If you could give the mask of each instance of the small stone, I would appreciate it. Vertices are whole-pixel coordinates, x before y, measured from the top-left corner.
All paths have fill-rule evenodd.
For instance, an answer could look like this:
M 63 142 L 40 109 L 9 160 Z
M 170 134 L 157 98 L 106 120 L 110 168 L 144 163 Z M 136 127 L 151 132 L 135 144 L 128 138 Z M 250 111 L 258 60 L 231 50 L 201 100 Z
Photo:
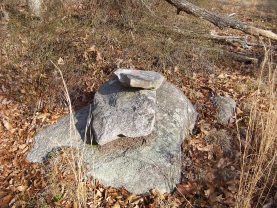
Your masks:
M 114 72 L 114 73 L 123 86 L 130 87 L 134 87 L 146 89 L 151 89 L 155 90 L 158 89 L 163 82 L 164 80 L 164 76 L 156 72 L 150 71 L 137 70 L 123 69 L 119 69 Z
M 219 123 L 228 123 L 233 115 L 235 110 L 236 104 L 236 103 L 232 98 L 228 97 L 220 96 L 218 96 L 214 98 L 214 100 L 218 107 L 217 115 L 217 119 Z
M 43 2 L 42 4 L 42 0 L 31 0 L 27 1 L 28 3 L 29 9 L 31 13 L 37 17 L 41 17 L 41 13 Z
M 100 146 L 124 136 L 127 137 L 137 137 L 146 136 L 150 134 L 154 128 L 156 107 L 156 91 L 150 90 L 140 90 L 136 88 L 123 87 L 117 79 L 111 79 L 102 85 L 97 93 L 95 94 L 93 112 L 93 125 L 94 139 Z

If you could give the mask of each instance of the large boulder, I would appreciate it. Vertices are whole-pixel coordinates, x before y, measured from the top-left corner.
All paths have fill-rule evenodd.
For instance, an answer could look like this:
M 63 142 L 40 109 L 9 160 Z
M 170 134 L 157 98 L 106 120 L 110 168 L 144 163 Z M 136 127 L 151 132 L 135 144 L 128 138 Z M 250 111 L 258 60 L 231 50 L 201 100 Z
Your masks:
M 139 90 L 135 88 L 125 87 L 116 79 L 111 79 L 102 85 L 96 94 L 94 99 L 93 120 L 94 139 L 100 146 L 124 136 L 129 137 L 137 137 L 146 136 L 150 134 L 154 128 L 156 107 L 156 91 L 152 90 Z
M 99 148 L 95 145 L 84 144 L 83 140 L 86 136 L 86 130 L 90 125 L 91 112 L 96 106 L 87 106 L 75 112 L 74 117 L 75 125 L 77 130 L 74 134 L 74 128 L 69 129 L 70 115 L 66 115 L 55 124 L 48 127 L 38 133 L 34 138 L 35 143 L 27 158 L 31 162 L 41 162 L 48 152 L 50 152 L 53 148 L 63 146 L 78 146 L 83 153 L 83 158 L 87 166 L 87 175 L 92 176 L 100 181 L 103 185 L 117 187 L 123 187 L 136 194 L 142 194 L 154 188 L 163 193 L 173 191 L 175 185 L 179 183 L 181 171 L 181 144 L 185 138 L 193 128 L 196 120 L 197 114 L 190 102 L 180 90 L 165 81 L 156 92 L 156 116 L 154 128 L 151 134 L 147 136 L 136 138 L 125 137 L 108 143 Z M 83 144 L 82 148 L 79 147 Z

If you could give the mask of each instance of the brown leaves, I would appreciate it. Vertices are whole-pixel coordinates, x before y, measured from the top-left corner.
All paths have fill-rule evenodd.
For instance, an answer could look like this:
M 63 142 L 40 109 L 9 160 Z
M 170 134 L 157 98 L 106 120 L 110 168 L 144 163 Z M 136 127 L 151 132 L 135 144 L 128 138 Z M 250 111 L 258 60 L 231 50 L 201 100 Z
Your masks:
M 96 207 L 102 207 L 100 206 L 107 207 L 142 207 L 139 205 L 142 205 L 144 201 L 144 197 L 129 193 L 124 189 L 123 188 L 119 189 L 117 189 L 110 187 L 104 187 L 101 185 L 96 181 L 95 186 L 93 187 L 89 187 L 93 189 L 93 194 L 89 200 L 89 205 L 93 205 L 92 204 Z
M 98 49 L 97 50 L 95 45 L 93 45 L 85 51 L 83 55 L 84 59 L 86 60 L 84 61 L 89 61 L 98 62 L 102 60 L 102 58 L 101 54 Z
M 8 122 L 10 121 L 4 120 L 2 121 L 4 126 L 6 129 L 6 130 L 10 131 L 8 130 L 11 130 L 12 127 L 10 123 Z
M 188 200 L 191 204 L 196 203 L 195 199 L 196 195 L 199 198 L 197 206 L 204 206 L 219 207 L 223 204 L 227 206 L 233 206 L 235 201 L 237 186 L 238 188 L 238 173 L 240 169 L 239 165 L 234 165 L 234 162 L 238 160 L 238 158 L 230 157 L 231 153 L 234 154 L 237 150 L 231 145 L 232 141 L 235 137 L 233 137 L 225 130 L 219 130 L 211 123 L 200 120 L 197 125 L 198 130 L 196 135 L 189 137 L 183 145 L 183 160 L 182 182 L 178 184 L 175 193 L 178 199 L 184 204 L 189 205 Z M 187 163 L 188 158 L 191 162 Z
M 0 207 L 8 207 L 9 206 L 9 202 L 10 202 L 13 196 L 12 194 L 5 195 L 3 196 L 0 192 L 0 199 L 1 197 L 0 202 Z
M 178 184 L 177 187 L 177 191 L 182 195 L 186 196 L 191 195 L 196 193 L 197 189 L 197 183 L 194 181 L 189 182 L 191 181 L 187 182 L 189 183 L 183 184 Z

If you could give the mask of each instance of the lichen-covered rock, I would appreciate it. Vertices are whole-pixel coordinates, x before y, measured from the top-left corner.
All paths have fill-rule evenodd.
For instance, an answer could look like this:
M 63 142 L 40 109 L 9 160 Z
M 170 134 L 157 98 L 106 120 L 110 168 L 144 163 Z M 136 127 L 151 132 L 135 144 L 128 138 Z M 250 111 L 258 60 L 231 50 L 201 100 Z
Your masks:
M 94 139 L 100 146 L 124 136 L 129 137 L 137 137 L 146 136 L 150 134 L 154 128 L 156 108 L 156 91 L 150 90 L 140 90 L 136 88 L 123 87 L 117 79 L 111 79 L 101 86 L 96 94 L 95 93 L 93 112 L 93 125 Z
M 41 17 L 42 4 L 42 0 L 27 0 L 27 1 L 29 8 L 30 12 L 34 14 L 35 16 L 40 17 Z
M 218 107 L 217 114 L 217 119 L 219 123 L 228 123 L 233 115 L 235 110 L 236 104 L 236 103 L 233 99 L 229 97 L 218 96 L 214 98 L 214 101 Z
M 84 144 L 83 140 L 85 137 L 85 129 L 89 126 L 90 120 L 91 106 L 84 107 L 74 113 L 74 122 L 77 132 L 75 133 L 74 128 L 70 128 L 70 115 L 66 115 L 55 124 L 44 129 L 35 136 L 35 143 L 27 158 L 29 161 L 38 162 L 42 162 L 44 156 L 55 147 L 66 146 L 78 146 L 79 150 L 83 152 L 83 158 L 87 166 L 87 177 L 92 176 L 105 186 L 122 187 L 135 194 L 143 194 L 154 188 L 162 193 L 173 191 L 175 186 L 180 182 L 181 172 L 181 144 L 185 138 L 193 128 L 196 120 L 197 114 L 190 102 L 180 90 L 168 83 L 164 82 L 158 89 L 156 93 L 156 116 L 154 129 L 147 141 L 127 138 L 121 138 L 126 142 L 122 146 L 117 140 L 105 145 L 115 144 L 114 147 L 110 147 L 108 152 L 100 150 L 106 146 L 102 145 L 100 149 L 93 145 Z M 136 140 L 136 146 L 132 143 Z M 121 146 L 120 149 L 117 145 Z
M 154 89 L 154 90 L 158 89 L 163 82 L 164 80 L 164 76 L 163 76 L 157 72 L 151 71 L 136 70 L 124 69 L 119 69 L 114 72 L 114 75 L 116 75 L 121 84 L 128 87 L 134 87 L 146 89 Z
M 55 123 L 51 125 L 46 126 L 35 135 L 34 140 L 34 144 L 29 153 L 28 154 L 26 159 L 32 162 L 42 162 L 49 152 L 56 148 L 65 146 L 68 147 L 82 147 L 84 143 L 84 138 L 86 138 L 85 132 L 90 124 L 90 117 L 91 105 L 89 105 L 80 109 L 73 114 L 75 115 L 66 115 L 62 117 Z M 70 116 L 74 117 L 73 124 L 71 121 Z M 92 143 L 89 140 L 88 143 Z
M 150 139 L 147 144 L 134 148 L 127 147 L 108 154 L 101 154 L 97 156 L 90 152 L 87 153 L 91 156 L 86 155 L 88 171 L 88 175 L 97 178 L 103 184 L 107 186 L 122 187 L 133 193 L 138 194 L 144 193 L 154 188 L 163 193 L 173 191 L 174 187 L 179 183 L 181 171 L 181 144 L 185 138 L 193 128 L 197 117 L 197 114 L 190 102 L 182 92 L 171 84 L 164 82 L 157 91 L 157 100 L 156 119 L 155 126 Z M 88 159 L 94 156 L 94 160 Z

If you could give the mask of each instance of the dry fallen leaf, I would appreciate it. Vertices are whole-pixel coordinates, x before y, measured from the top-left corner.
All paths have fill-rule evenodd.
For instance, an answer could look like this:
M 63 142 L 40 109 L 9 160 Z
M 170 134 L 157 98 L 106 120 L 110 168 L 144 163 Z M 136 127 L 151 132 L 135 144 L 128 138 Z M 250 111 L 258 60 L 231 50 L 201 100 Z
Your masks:
M 99 52 L 97 52 L 96 59 L 96 61 L 101 61 L 102 59 L 101 53 Z
M 143 202 L 143 197 L 141 197 L 135 200 L 130 204 L 134 205 L 138 205 L 138 204 Z
M 26 190 L 28 187 L 29 186 L 18 186 L 16 189 L 21 192 Z
M 78 206 L 77 202 L 74 201 L 73 204 L 73 208 L 78 208 Z
M 196 187 L 196 183 L 194 182 L 189 182 L 186 184 L 178 184 L 177 187 L 177 191 L 181 193 L 182 195 L 186 195 L 193 194 L 193 192 L 197 190 Z
M 219 79 L 223 79 L 226 78 L 226 74 L 221 73 L 218 77 Z
M 94 195 L 96 199 L 98 198 L 102 198 L 102 192 L 101 194 L 100 190 L 97 189 L 95 192 L 95 195 Z
M 13 196 L 10 194 L 8 195 L 7 195 L 1 199 L 0 200 L 0 207 L 7 207 L 9 202 L 10 202 Z
M 9 130 L 11 129 L 11 125 L 7 120 L 3 120 L 3 124 L 6 129 Z
M 96 51 L 96 47 L 97 46 L 93 45 L 88 49 L 87 48 L 87 52 L 95 52 Z
M 136 195 L 135 194 L 131 194 L 125 201 L 127 203 L 131 203 L 132 202 L 135 197 L 136 199 Z
M 121 207 L 119 203 L 117 202 L 111 207 L 114 208 L 120 208 Z
M 43 120 L 49 116 L 50 116 L 50 113 L 43 113 L 37 116 L 38 119 L 42 119 Z
M 212 189 L 206 189 L 208 190 L 204 190 L 205 197 L 208 198 L 209 198 L 212 192 Z
M 60 57 L 58 60 L 58 65 L 64 65 L 65 64 L 64 60 Z
M 21 144 L 23 145 L 19 145 L 18 148 L 18 149 L 22 150 L 23 149 L 28 145 L 26 144 Z

